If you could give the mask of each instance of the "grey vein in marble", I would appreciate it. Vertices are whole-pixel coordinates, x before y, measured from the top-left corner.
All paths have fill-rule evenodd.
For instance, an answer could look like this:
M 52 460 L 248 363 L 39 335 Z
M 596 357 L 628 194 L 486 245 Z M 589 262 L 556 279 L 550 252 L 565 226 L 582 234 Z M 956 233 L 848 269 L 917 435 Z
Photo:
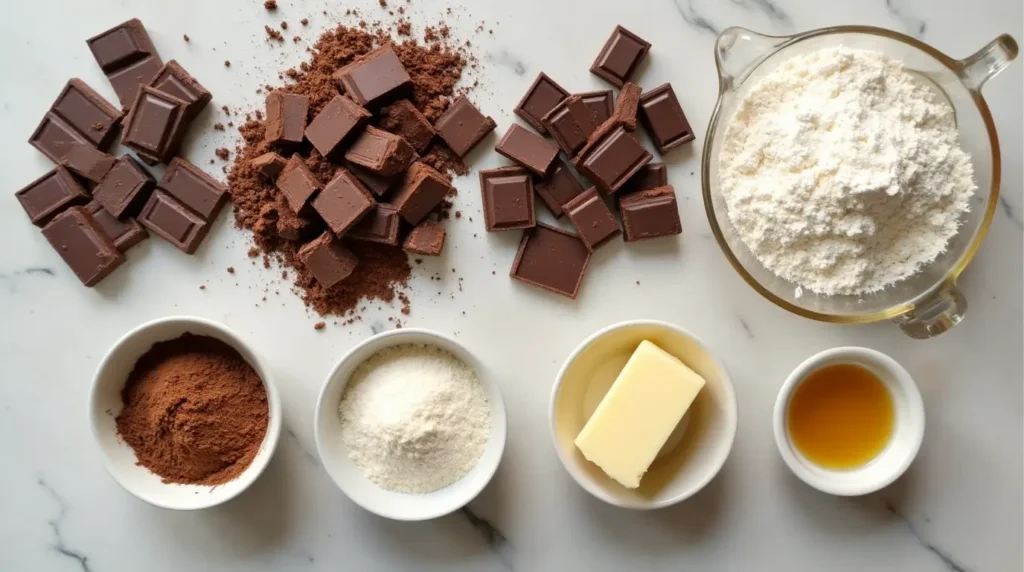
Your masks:
M 526 68 L 522 61 L 514 56 L 506 50 L 502 50 L 494 54 L 489 54 L 487 58 L 496 65 L 507 68 L 512 70 L 515 75 L 522 76 L 526 74 Z
M 911 533 L 924 548 L 936 555 L 943 563 L 950 572 L 968 572 L 968 569 L 953 559 L 952 555 L 923 538 L 923 537 L 909 518 L 904 515 L 893 503 L 886 501 L 885 508 L 893 515 L 902 521 Z
M 744 318 L 738 316 L 738 319 L 744 331 L 749 339 L 754 339 L 754 335 L 751 328 L 747 322 Z
M 695 11 L 694 4 L 694 0 L 673 0 L 676 10 L 687 24 L 703 32 L 708 32 L 715 36 L 720 33 L 720 29 L 709 20 Z
M 901 22 L 910 34 L 916 37 L 922 36 L 925 32 L 927 28 L 926 22 L 922 19 L 908 13 L 902 6 L 905 0 L 885 0 L 885 4 L 887 9 L 895 18 Z
M 998 202 L 1002 211 L 1019 230 L 1024 230 L 1024 222 L 1017 214 L 1014 208 L 1004 196 L 999 196 Z
M 467 506 L 460 509 L 460 512 L 478 532 L 489 547 L 498 557 L 505 568 L 509 570 L 513 570 L 512 560 L 511 556 L 512 548 L 504 534 L 489 521 L 478 516 Z
M 23 270 L 10 273 L 0 273 L 0 279 L 10 278 L 21 275 L 38 275 L 55 276 L 56 274 L 52 268 L 42 267 L 28 267 Z
M 285 435 L 294 441 L 297 447 L 307 461 L 315 465 L 319 465 L 318 457 L 314 455 L 309 451 L 306 448 L 297 434 L 286 424 L 282 426 Z
M 757 9 L 765 13 L 771 21 L 784 28 L 791 28 L 793 24 L 792 20 L 788 14 L 778 6 L 770 0 L 732 0 L 733 3 L 744 8 L 752 8 Z
M 88 562 L 88 557 L 82 553 L 68 547 L 64 540 L 61 527 L 68 511 L 68 505 L 66 501 L 54 488 L 41 478 L 38 478 L 37 483 L 44 491 L 58 506 L 58 513 L 56 517 L 49 520 L 48 523 L 52 531 L 54 538 L 54 542 L 51 547 L 55 551 L 59 554 L 65 557 L 76 561 L 83 572 L 92 572 Z

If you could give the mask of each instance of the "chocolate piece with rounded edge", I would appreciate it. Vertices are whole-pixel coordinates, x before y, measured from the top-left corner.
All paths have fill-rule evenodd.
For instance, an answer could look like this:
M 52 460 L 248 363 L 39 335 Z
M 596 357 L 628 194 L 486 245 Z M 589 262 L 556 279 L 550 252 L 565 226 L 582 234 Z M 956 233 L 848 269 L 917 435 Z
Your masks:
M 419 153 L 423 153 L 428 148 L 436 133 L 433 127 L 424 115 L 407 99 L 401 99 L 390 104 L 383 110 L 380 125 L 386 131 L 399 135 L 404 139 Z
M 399 244 L 400 217 L 397 210 L 393 206 L 386 204 L 378 204 L 345 234 L 346 238 L 353 240 L 372 242 L 394 246 Z
M 673 186 L 663 186 L 657 188 L 637 192 L 621 198 L 620 205 L 626 242 L 631 242 L 665 236 L 682 234 L 682 230 L 677 202 Z
M 80 79 L 74 78 L 66 84 L 28 141 L 42 153 L 55 162 L 59 163 L 76 143 L 88 143 L 102 150 L 109 148 L 120 129 L 123 113 L 111 104 Z
M 297 256 L 306 266 L 320 285 L 325 289 L 329 289 L 350 276 L 358 264 L 358 258 L 329 232 L 325 231 L 321 236 L 305 245 L 298 251 Z
M 652 45 L 620 25 L 615 29 L 603 47 L 590 69 L 592 73 L 604 79 L 617 87 L 621 87 L 625 82 L 629 80 L 642 60 L 647 54 Z
M 119 218 L 136 215 L 148 199 L 156 184 L 155 180 L 149 172 L 133 158 L 127 154 L 118 158 L 114 165 L 93 191 L 93 197 L 100 204 L 115 218 Z
M 597 128 L 591 111 L 578 96 L 570 96 L 557 105 L 552 111 L 545 115 L 542 121 L 548 132 L 560 147 L 567 155 L 572 156 L 586 144 L 588 138 Z
M 305 133 L 309 104 L 308 96 L 297 94 L 287 93 L 280 90 L 274 90 L 266 96 L 265 143 L 301 143 Z
M 627 182 L 619 191 L 618 196 L 623 197 L 628 194 L 640 191 L 668 185 L 667 166 L 665 163 L 648 163 L 633 176 Z
M 442 116 L 437 119 L 434 126 L 438 134 L 459 157 L 463 157 L 482 140 L 485 136 L 496 128 L 496 122 L 489 116 L 484 116 L 465 96 L 459 96 L 449 107 Z
M 345 169 L 340 169 L 334 177 L 314 199 L 311 204 L 333 233 L 339 237 L 343 236 L 357 223 L 374 209 L 376 203 L 373 197 L 356 177 Z
M 411 78 L 391 46 L 385 45 L 362 56 L 332 74 L 333 79 L 340 89 L 361 105 L 368 108 L 375 108 L 412 91 L 412 82 Z
M 531 173 L 527 169 L 516 166 L 511 166 L 480 171 L 479 175 L 486 230 L 490 232 L 529 228 L 537 225 L 534 205 L 534 190 Z
M 535 190 L 554 217 L 560 218 L 565 214 L 563 209 L 564 205 L 586 190 L 562 159 L 558 159 L 548 176 L 534 183 Z
M 250 164 L 254 167 L 259 170 L 262 175 L 270 179 L 276 181 L 288 162 L 277 153 L 272 151 L 263 154 L 251 160 Z
M 186 116 L 187 103 L 182 100 L 147 86 L 141 86 L 138 91 L 138 95 L 125 121 L 125 132 L 121 143 L 151 158 L 163 162 L 168 162 L 176 155 L 189 125 L 189 120 Z
M 85 207 L 96 223 L 113 242 L 119 251 L 123 253 L 133 246 L 148 238 L 148 232 L 133 218 L 118 219 L 109 212 L 97 201 L 93 201 Z
M 42 233 L 68 266 L 85 286 L 92 287 L 107 276 L 125 261 L 123 254 L 119 251 L 110 237 L 106 235 L 84 207 L 78 206 L 70 208 L 57 216 L 42 229 Z
M 606 133 L 600 134 L 601 129 L 573 163 L 577 169 L 604 192 L 611 193 L 618 192 L 625 183 L 652 159 L 652 155 L 621 125 L 614 124 Z
M 450 181 L 427 164 L 417 161 L 409 169 L 405 174 L 399 187 L 392 198 L 391 203 L 398 211 L 401 217 L 409 223 L 413 225 L 417 224 L 439 204 L 452 189 Z
M 694 140 L 695 136 L 685 115 L 673 89 L 670 84 L 666 83 L 645 93 L 639 100 L 641 121 L 658 150 L 662 154 L 674 148 Z
M 408 169 L 411 163 L 417 158 L 417 154 L 411 146 L 401 137 L 368 125 L 345 153 L 345 160 L 361 166 L 381 176 L 390 177 L 399 175 Z
M 207 221 L 213 221 L 226 202 L 228 197 L 227 187 L 188 161 L 179 157 L 172 160 L 157 184 L 158 188 L 168 193 Z
M 630 82 L 626 82 L 621 89 L 613 111 L 613 117 L 629 131 L 633 132 L 636 128 L 638 104 L 639 105 L 642 91 L 640 87 Z
M 77 143 L 72 145 L 70 150 L 61 163 L 73 172 L 94 183 L 99 183 L 107 174 L 115 164 L 116 158 L 109 154 L 99 150 L 90 144 L 86 143 Z
M 354 137 L 360 128 L 370 120 L 371 114 L 362 107 L 343 95 L 335 95 L 323 108 L 305 129 L 305 136 L 324 157 L 330 156 L 337 151 L 343 142 Z
M 123 107 L 127 108 L 135 103 L 140 85 L 149 85 L 160 72 L 163 63 L 155 48 L 151 39 L 140 20 L 130 19 L 86 41 L 97 62 L 106 75 L 118 96 Z
M 549 113 L 561 102 L 569 96 L 568 92 L 543 72 L 541 71 L 514 109 L 515 113 L 541 134 L 546 134 L 546 129 L 541 119 Z
M 64 166 L 57 166 L 56 168 L 34 181 L 14 194 L 34 225 L 42 227 L 48 223 L 58 214 L 72 206 L 86 204 L 89 200 L 89 193 L 74 178 Z
M 610 118 L 613 112 L 614 100 L 614 92 L 610 89 L 577 94 L 591 111 L 595 124 L 600 125 Z
M 187 254 L 192 254 L 196 251 L 210 229 L 210 223 L 179 202 L 169 194 L 159 189 L 153 192 L 139 215 L 138 220 L 145 227 Z
M 565 212 L 589 250 L 594 251 L 619 234 L 621 231 L 613 213 L 595 187 L 592 187 L 563 206 Z
M 276 186 L 282 193 L 292 211 L 301 216 L 308 216 L 311 212 L 310 203 L 316 194 L 322 189 L 323 185 L 306 164 L 302 157 L 296 153 L 290 157 L 281 173 L 276 180 Z
M 439 224 L 431 222 L 424 221 L 412 229 L 402 246 L 405 251 L 410 253 L 428 256 L 439 256 L 442 252 L 446 236 L 446 232 Z
M 156 89 L 185 101 L 187 105 L 186 116 L 190 119 L 195 118 L 212 99 L 212 94 L 204 87 L 175 60 L 170 60 L 163 66 L 149 85 Z
M 516 124 L 512 124 L 495 148 L 498 153 L 512 160 L 541 177 L 546 175 L 558 154 L 558 148 L 539 136 Z
M 578 296 L 579 290 L 592 253 L 580 238 L 576 235 L 539 222 L 536 227 L 525 230 L 510 273 L 510 278 L 574 299 Z

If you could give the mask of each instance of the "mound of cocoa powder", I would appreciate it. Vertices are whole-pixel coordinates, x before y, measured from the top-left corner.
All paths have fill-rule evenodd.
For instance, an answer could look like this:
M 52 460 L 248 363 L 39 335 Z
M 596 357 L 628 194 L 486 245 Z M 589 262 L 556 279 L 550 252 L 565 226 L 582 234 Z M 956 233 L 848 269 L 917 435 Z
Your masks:
M 390 303 L 407 283 L 411 273 L 408 257 L 400 247 L 352 242 L 347 245 L 360 260 L 354 274 L 332 289 L 323 289 L 295 256 L 302 242 L 281 238 L 281 230 L 290 233 L 303 226 L 303 236 L 317 236 L 323 229 L 321 221 L 303 221 L 288 212 L 273 181 L 260 173 L 249 161 L 269 151 L 280 150 L 263 140 L 265 125 L 261 110 L 253 110 L 254 117 L 239 128 L 243 141 L 227 178 L 233 199 L 237 227 L 253 230 L 255 244 L 264 255 L 265 266 L 271 259 L 296 271 L 289 273 L 307 305 L 320 314 L 344 315 L 353 312 L 361 299 L 376 299 Z M 309 117 L 313 117 L 339 92 L 331 76 L 333 72 L 380 45 L 391 44 L 413 81 L 413 103 L 432 123 L 447 109 L 467 62 L 467 50 L 461 46 L 448 46 L 434 36 L 428 46 L 409 38 L 397 43 L 385 28 L 372 29 L 340 26 L 323 34 L 310 50 L 311 59 L 281 74 L 295 81 L 277 89 L 309 96 Z M 467 167 L 438 137 L 422 155 L 421 160 L 447 176 L 467 174 Z M 296 150 L 320 181 L 330 181 L 343 164 L 325 159 L 307 141 Z M 436 219 L 446 218 L 452 204 L 445 202 L 432 216 Z M 402 294 L 403 312 L 408 313 L 408 298 Z
M 116 418 L 117 433 L 133 449 L 140 464 L 161 477 L 165 483 L 216 485 L 233 480 L 249 466 L 259 449 L 267 430 L 269 411 L 265 387 L 253 367 L 231 346 L 211 337 L 185 334 L 178 338 L 156 344 L 137 361 L 122 391 L 123 409 Z

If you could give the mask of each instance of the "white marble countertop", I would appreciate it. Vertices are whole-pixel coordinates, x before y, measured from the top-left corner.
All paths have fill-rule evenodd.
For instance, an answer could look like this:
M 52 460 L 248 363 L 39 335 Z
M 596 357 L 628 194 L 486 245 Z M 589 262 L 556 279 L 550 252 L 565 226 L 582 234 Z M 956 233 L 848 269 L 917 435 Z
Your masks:
M 669 157 L 685 228 L 683 238 L 632 247 L 610 246 L 597 254 L 579 300 L 571 302 L 513 282 L 506 277 L 519 236 L 484 234 L 475 177 L 460 178 L 458 208 L 475 218 L 452 221 L 446 256 L 414 271 L 412 315 L 405 322 L 459 336 L 490 366 L 504 389 L 510 433 L 504 460 L 494 481 L 467 510 L 424 524 L 389 522 L 364 512 L 342 495 L 317 462 L 312 432 L 314 403 L 323 379 L 342 353 L 398 314 L 394 308 L 371 312 L 362 324 L 314 331 L 315 318 L 273 273 L 247 261 L 248 238 L 223 214 L 197 255 L 189 258 L 155 238 L 129 252 L 129 263 L 95 289 L 82 288 L 10 195 L 51 166 L 26 140 L 67 77 L 77 76 L 114 98 L 83 40 L 131 16 L 143 19 L 165 59 L 176 58 L 214 92 L 216 106 L 256 107 L 255 87 L 304 58 L 303 44 L 267 45 L 262 24 L 310 17 L 309 40 L 347 6 L 324 0 L 283 0 L 273 16 L 252 0 L 176 2 L 36 0 L 5 3 L 0 47 L 1 178 L 7 195 L 0 203 L 0 379 L 0 571 L 362 570 L 861 570 L 1002 572 L 1022 570 L 1022 494 L 1022 345 L 1022 65 L 1019 61 L 985 87 L 1004 151 L 1003 195 L 986 243 L 960 282 L 971 306 L 965 322 L 935 340 L 911 341 L 893 325 L 834 326 L 797 318 L 763 300 L 733 272 L 711 236 L 699 193 L 699 150 L 704 138 Z M 199 513 L 178 513 L 150 507 L 123 491 L 105 473 L 86 422 L 86 398 L 97 362 L 119 336 L 142 321 L 173 314 L 197 315 L 223 322 L 245 336 L 267 359 L 282 391 L 286 430 L 274 461 L 253 488 L 231 504 Z M 546 72 L 572 91 L 602 86 L 587 68 L 614 24 L 622 23 L 653 43 L 652 58 L 639 79 L 645 86 L 672 81 L 694 127 L 702 135 L 717 95 L 712 45 L 716 32 L 732 24 L 778 34 L 837 24 L 873 24 L 915 35 L 954 57 L 965 57 L 1004 31 L 1021 40 L 1022 6 L 1019 0 L 844 0 L 682 0 L 563 2 L 519 0 L 512 2 L 464 2 L 449 18 L 458 37 L 471 39 L 482 63 L 476 99 L 504 130 L 513 119 L 511 109 L 538 71 Z M 589 496 L 563 472 L 550 443 L 546 413 L 552 381 L 563 359 L 586 335 L 613 322 L 643 317 L 675 321 L 702 337 L 724 359 L 737 387 L 740 420 L 736 444 L 723 471 L 700 495 L 678 506 L 649 514 L 617 510 Z M 904 364 L 920 384 L 928 414 L 922 452 L 905 477 L 881 493 L 854 499 L 829 498 L 798 481 L 782 464 L 770 433 L 775 393 L 790 370 L 817 350 L 849 343 L 883 350 Z M 188 155 L 202 165 L 236 134 L 207 132 L 190 142 Z M 448 5 L 443 2 L 391 0 L 409 7 L 418 22 L 438 22 Z M 473 154 L 473 169 L 497 166 L 501 158 L 490 152 Z M 381 16 L 377 0 L 357 2 L 368 21 Z M 219 112 L 202 116 L 207 125 L 225 119 Z M 494 36 L 472 32 L 481 19 Z M 440 284 L 427 278 L 442 269 Z

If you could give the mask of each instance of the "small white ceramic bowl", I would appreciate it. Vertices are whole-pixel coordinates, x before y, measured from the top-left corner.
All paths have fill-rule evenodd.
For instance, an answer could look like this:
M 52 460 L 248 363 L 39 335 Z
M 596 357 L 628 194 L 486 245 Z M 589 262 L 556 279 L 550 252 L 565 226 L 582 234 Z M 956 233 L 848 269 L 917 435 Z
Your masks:
M 573 479 L 588 492 L 607 503 L 624 508 L 642 510 L 666 507 L 686 499 L 698 492 L 719 472 L 731 451 L 737 428 L 737 406 L 734 388 L 724 366 L 709 351 L 699 339 L 680 327 L 660 321 L 636 320 L 612 325 L 590 336 L 574 350 L 559 372 L 552 392 L 549 418 L 554 445 L 560 460 Z M 649 340 L 679 359 L 705 379 L 705 385 L 635 490 L 628 489 L 610 478 L 596 465 L 586 460 L 573 442 L 642 340 Z
M 459 509 L 475 498 L 491 480 L 501 460 L 506 440 L 506 411 L 500 389 L 480 362 L 462 345 L 449 337 L 425 329 L 407 328 L 393 330 L 375 335 L 356 346 L 343 356 L 327 378 L 319 396 L 315 418 L 315 439 L 321 462 L 330 476 L 346 496 L 363 508 L 380 516 L 396 520 L 417 521 L 440 517 Z M 349 458 L 347 448 L 342 440 L 339 405 L 352 372 L 363 362 L 382 349 L 405 344 L 431 345 L 448 351 L 471 367 L 476 373 L 488 398 L 490 407 L 490 436 L 481 457 L 471 471 L 454 483 L 440 490 L 423 494 L 410 494 L 386 490 L 369 480 L 362 469 Z
M 142 500 L 159 507 L 178 510 L 195 510 L 215 506 L 234 498 L 252 484 L 264 470 L 274 453 L 279 440 L 281 425 L 280 399 L 268 369 L 239 336 L 222 325 L 201 318 L 180 316 L 162 318 L 138 326 L 119 339 L 101 361 L 94 378 L 89 401 L 89 419 L 92 431 L 103 456 L 105 467 L 117 483 L 130 493 Z M 115 419 L 123 407 L 121 392 L 127 378 L 138 359 L 156 343 L 176 338 L 186 333 L 208 336 L 223 341 L 237 350 L 259 375 L 266 389 L 269 411 L 267 431 L 259 450 L 249 466 L 234 480 L 215 486 L 163 483 L 160 477 L 138 464 L 133 450 L 117 434 Z
M 804 482 L 825 493 L 842 496 L 857 496 L 877 491 L 889 485 L 905 472 L 918 453 L 923 437 L 925 422 L 924 406 L 920 393 L 910 374 L 892 358 L 878 351 L 861 347 L 840 347 L 821 352 L 809 358 L 797 367 L 786 380 L 779 392 L 774 410 L 774 435 L 781 456 L 790 469 Z M 795 390 L 811 373 L 824 367 L 838 364 L 856 364 L 871 370 L 888 390 L 893 400 L 895 418 L 893 434 L 885 449 L 875 458 L 863 466 L 849 470 L 834 470 L 821 467 L 806 459 L 795 446 L 789 436 L 787 425 L 788 406 Z

